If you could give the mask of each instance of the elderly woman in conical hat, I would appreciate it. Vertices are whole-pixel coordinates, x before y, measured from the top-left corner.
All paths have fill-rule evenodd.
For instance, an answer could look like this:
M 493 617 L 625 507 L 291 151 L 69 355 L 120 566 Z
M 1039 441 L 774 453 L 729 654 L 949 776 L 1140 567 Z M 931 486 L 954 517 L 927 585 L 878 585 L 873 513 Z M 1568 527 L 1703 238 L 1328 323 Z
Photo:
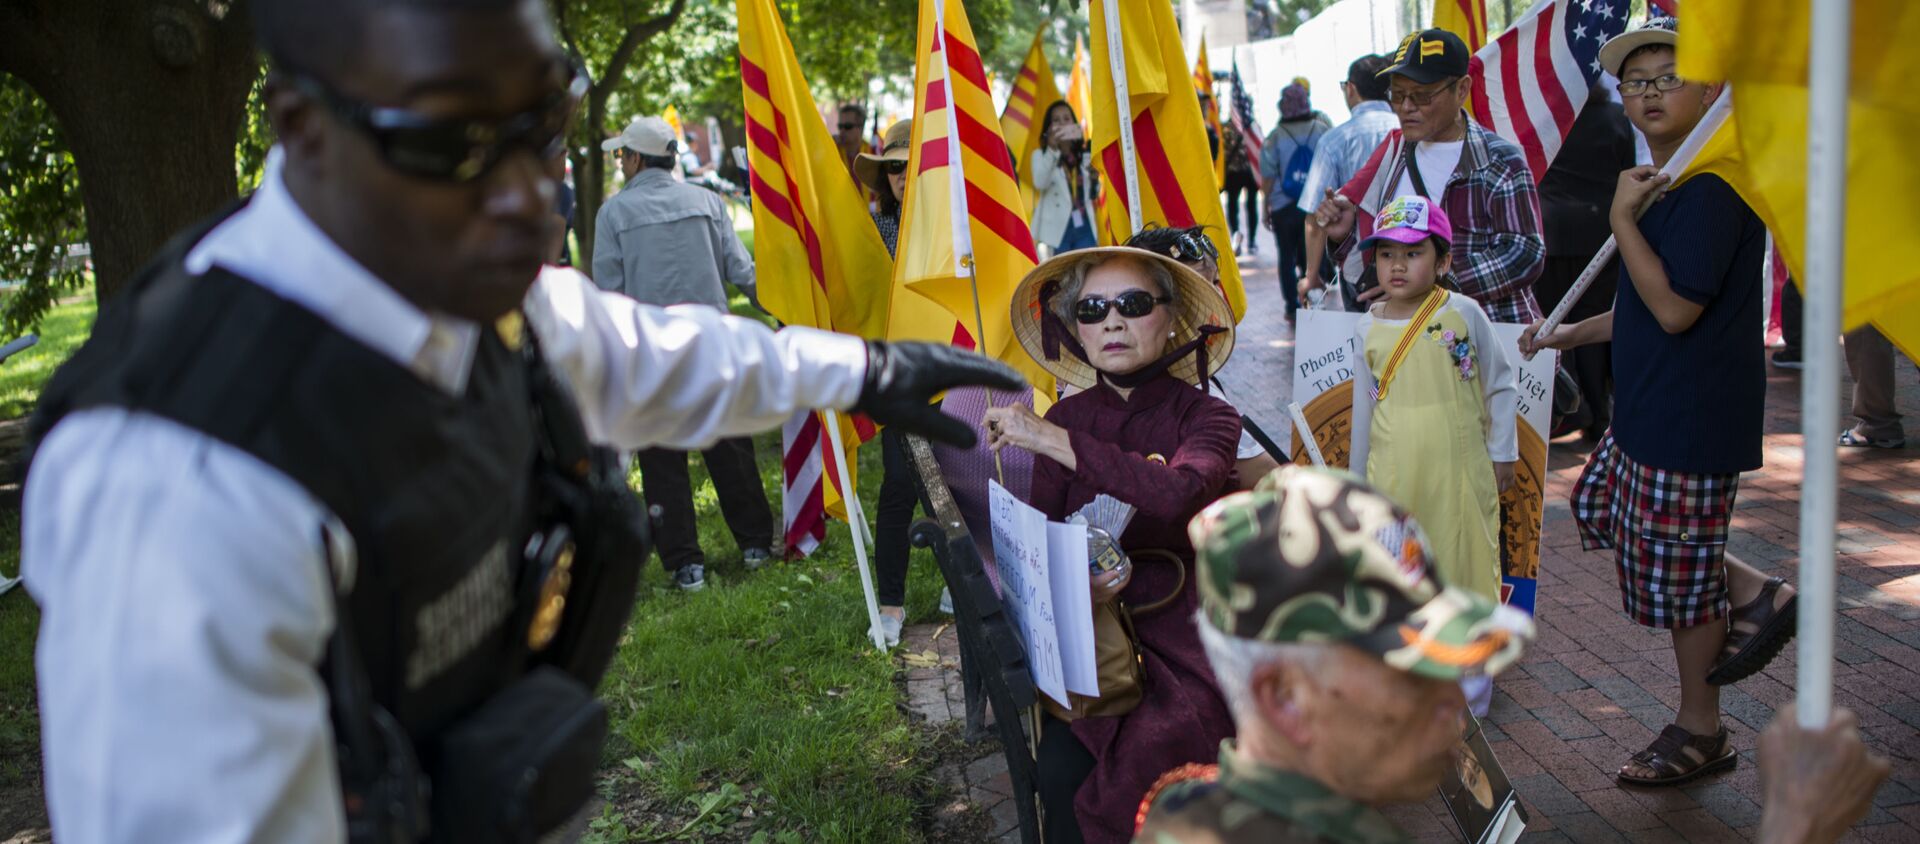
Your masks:
M 1089 576 L 1092 600 L 1156 609 L 1132 614 L 1145 673 L 1141 702 L 1128 713 L 1064 721 L 1045 715 L 1040 743 L 1038 787 L 1047 811 L 1048 841 L 1120 842 L 1130 839 L 1134 811 L 1157 775 L 1181 764 L 1214 762 L 1220 741 L 1233 733 L 1231 714 L 1216 688 L 1192 619 L 1198 600 L 1188 571 L 1194 556 L 1185 525 L 1205 506 L 1236 487 L 1234 468 L 1241 423 L 1234 408 L 1208 392 L 1207 377 L 1225 361 L 1233 346 L 1232 314 L 1220 291 L 1187 266 L 1163 255 L 1124 246 L 1063 253 L 1036 268 L 1016 290 L 1011 318 L 1023 348 L 1062 383 L 1083 388 L 1053 405 L 1042 419 L 1022 405 L 987 412 L 989 446 L 1022 448 L 1035 454 L 1030 504 L 1061 521 L 1103 493 L 1137 508 L 1119 543 L 1133 560 L 1132 566 Z

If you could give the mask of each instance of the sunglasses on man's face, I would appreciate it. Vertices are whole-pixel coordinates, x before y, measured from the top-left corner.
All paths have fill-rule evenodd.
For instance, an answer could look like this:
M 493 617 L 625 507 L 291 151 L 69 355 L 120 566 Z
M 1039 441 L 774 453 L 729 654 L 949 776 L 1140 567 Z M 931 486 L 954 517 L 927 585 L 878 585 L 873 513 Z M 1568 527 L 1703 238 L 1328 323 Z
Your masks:
M 844 132 L 857 130 L 861 128 L 861 123 L 856 123 L 842 122 L 838 124 L 839 130 Z
M 1432 103 L 1443 94 L 1452 90 L 1464 77 L 1458 77 L 1432 90 L 1392 89 L 1388 92 L 1388 100 L 1391 105 L 1398 106 L 1404 103 L 1410 103 L 1415 107 L 1424 108 Z
M 288 72 L 289 84 L 320 103 L 339 120 L 370 137 L 384 162 L 403 173 L 430 180 L 465 183 L 483 176 L 515 150 L 528 149 L 542 160 L 552 160 L 565 148 L 565 128 L 588 88 L 588 79 L 577 66 L 568 65 L 566 86 L 534 109 L 499 120 L 430 117 L 407 109 L 371 105 L 339 92 L 314 77 Z
M 1079 324 L 1094 325 L 1105 321 L 1110 310 L 1117 309 L 1122 317 L 1133 319 L 1144 317 L 1151 313 L 1158 304 L 1166 304 L 1172 301 L 1170 297 L 1157 297 L 1144 291 L 1132 290 L 1113 298 L 1097 297 L 1082 298 L 1075 303 L 1074 315 Z
M 897 160 L 882 161 L 881 168 L 884 173 L 889 176 L 893 176 L 902 174 L 906 172 L 910 163 L 906 160 Z

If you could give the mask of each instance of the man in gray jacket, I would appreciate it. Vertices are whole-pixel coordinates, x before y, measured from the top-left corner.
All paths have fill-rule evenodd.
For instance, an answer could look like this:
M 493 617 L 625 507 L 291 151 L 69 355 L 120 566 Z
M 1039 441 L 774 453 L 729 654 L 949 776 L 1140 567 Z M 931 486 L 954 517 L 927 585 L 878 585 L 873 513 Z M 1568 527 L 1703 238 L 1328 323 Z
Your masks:
M 661 117 L 645 117 L 634 120 L 621 134 L 603 143 L 603 149 L 616 153 L 627 184 L 602 206 L 596 219 L 593 276 L 598 286 L 655 306 L 702 305 L 728 310 L 726 283 L 732 283 L 757 304 L 753 262 L 735 232 L 720 195 L 673 179 L 672 172 L 678 153 L 674 132 Z M 654 537 L 663 563 L 681 589 L 696 590 L 704 587 L 704 555 L 700 547 L 686 452 L 656 448 L 638 454 L 645 500 L 662 511 Z M 702 453 L 719 499 L 721 511 L 749 569 L 756 569 L 770 557 L 774 526 L 750 438 L 724 439 Z

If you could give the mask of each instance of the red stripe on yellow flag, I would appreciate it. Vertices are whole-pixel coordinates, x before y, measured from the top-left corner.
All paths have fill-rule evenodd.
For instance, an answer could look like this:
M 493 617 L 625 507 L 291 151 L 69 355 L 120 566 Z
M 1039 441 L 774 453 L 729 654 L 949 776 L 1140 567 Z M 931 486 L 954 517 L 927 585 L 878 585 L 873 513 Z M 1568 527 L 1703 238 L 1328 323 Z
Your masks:
M 1433 28 L 1449 30 L 1462 38 L 1470 55 L 1478 52 L 1487 40 L 1487 18 L 1484 0 L 1433 0 Z
M 1104 0 L 1090 0 L 1092 58 L 1093 147 L 1107 197 L 1105 230 L 1109 240 L 1124 239 L 1131 231 L 1129 206 L 1139 203 L 1143 225 L 1203 226 L 1219 252 L 1220 281 L 1237 320 L 1246 306 L 1241 277 L 1230 244 L 1212 171 L 1212 158 L 1197 97 L 1192 94 L 1190 74 L 1170 4 L 1156 0 L 1115 0 L 1119 21 L 1109 22 Z M 1124 56 L 1140 196 L 1128 196 L 1108 27 L 1116 22 Z
M 1036 410 L 1044 410 L 1054 392 L 1053 378 L 1030 359 L 1013 335 L 1009 311 L 1015 286 L 1036 265 L 1034 244 L 1023 213 L 1007 143 L 1000 132 L 980 55 L 960 0 L 921 0 L 917 41 L 916 90 L 911 160 L 900 227 L 895 283 L 936 303 L 978 337 L 980 351 L 1019 369 L 1032 385 Z M 915 330 L 900 325 L 898 312 L 889 330 Z
M 867 213 L 864 197 L 852 179 L 819 112 L 772 0 L 737 0 L 738 34 L 752 190 L 758 293 L 761 304 L 784 323 L 877 338 L 885 332 L 890 303 L 892 261 Z M 851 472 L 854 449 L 871 429 L 846 419 L 841 429 Z M 826 510 L 844 520 L 846 511 L 835 486 L 825 491 Z M 838 478 L 833 460 L 825 466 L 829 477 Z M 827 448 L 825 437 L 817 437 L 818 448 Z
M 1022 208 L 1030 214 L 1036 199 L 1031 163 L 1033 154 L 1045 144 L 1045 113 L 1051 104 L 1062 99 L 1054 75 L 1044 54 L 1043 39 L 1045 26 L 1035 36 L 1000 122 L 1002 133 L 1008 147 L 1014 151 Z

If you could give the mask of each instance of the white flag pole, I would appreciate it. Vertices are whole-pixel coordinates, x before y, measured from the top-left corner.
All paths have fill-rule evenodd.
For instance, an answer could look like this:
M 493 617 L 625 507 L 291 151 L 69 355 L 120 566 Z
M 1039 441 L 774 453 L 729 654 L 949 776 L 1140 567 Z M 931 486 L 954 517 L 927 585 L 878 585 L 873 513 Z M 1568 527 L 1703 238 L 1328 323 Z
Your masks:
M 869 566 L 865 531 L 859 526 L 851 530 L 858 569 L 870 623 L 869 633 L 876 648 L 885 653 L 886 646 L 880 625 L 880 617 L 874 583 L 874 578 Z M 840 432 L 839 414 L 833 411 L 823 411 L 822 416 L 827 428 L 830 447 L 830 459 L 837 470 L 840 496 L 847 507 L 850 520 L 864 522 L 864 518 L 855 515 L 858 511 L 858 500 L 845 463 L 845 453 Z
M 1839 336 L 1842 321 L 1851 20 L 1852 0 L 1811 0 L 1811 11 L 1807 189 L 1807 254 L 1804 283 L 1805 370 L 1802 376 L 1803 472 L 1799 540 L 1797 712 L 1800 726 L 1811 729 L 1825 728 L 1830 718 L 1835 600 L 1835 557 L 1837 442 L 1839 431 Z
M 1127 68 L 1117 0 L 1104 0 L 1104 7 L 1112 87 L 1116 102 L 1123 167 L 1131 235 L 1139 233 L 1143 227 L 1142 207 L 1132 123 L 1133 116 L 1128 85 Z
M 1327 465 L 1313 433 L 1304 415 L 1301 405 L 1295 401 L 1288 405 L 1289 412 L 1296 430 L 1310 458 L 1315 466 L 1323 468 Z
M 1691 165 L 1706 144 L 1724 125 L 1732 111 L 1732 86 L 1727 86 L 1660 172 L 1670 178 L 1676 178 Z M 1617 241 L 1610 235 L 1608 239 L 1541 325 L 1536 336 L 1546 336 L 1561 324 L 1572 308 L 1585 294 L 1606 264 L 1617 253 Z

